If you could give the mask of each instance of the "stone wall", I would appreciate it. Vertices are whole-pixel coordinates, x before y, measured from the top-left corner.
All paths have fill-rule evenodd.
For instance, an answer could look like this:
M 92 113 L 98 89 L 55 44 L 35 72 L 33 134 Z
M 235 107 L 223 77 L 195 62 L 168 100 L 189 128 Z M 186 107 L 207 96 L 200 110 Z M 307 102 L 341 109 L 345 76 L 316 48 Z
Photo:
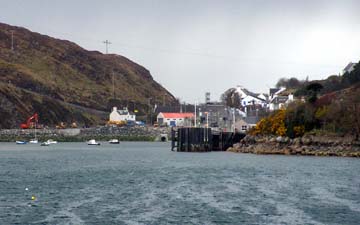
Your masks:
M 56 139 L 60 139 L 64 141 L 80 141 L 85 140 L 89 138 L 95 138 L 101 140 L 101 139 L 105 140 L 109 138 L 119 138 L 125 140 L 160 140 L 162 136 L 170 137 L 170 128 L 150 127 L 143 126 L 126 127 L 122 127 L 102 126 L 104 127 L 99 127 L 79 129 L 36 129 L 36 135 L 38 139 L 45 139 L 49 138 Z M 34 129 L 4 129 L 0 131 L 0 141 L 28 140 L 35 137 Z

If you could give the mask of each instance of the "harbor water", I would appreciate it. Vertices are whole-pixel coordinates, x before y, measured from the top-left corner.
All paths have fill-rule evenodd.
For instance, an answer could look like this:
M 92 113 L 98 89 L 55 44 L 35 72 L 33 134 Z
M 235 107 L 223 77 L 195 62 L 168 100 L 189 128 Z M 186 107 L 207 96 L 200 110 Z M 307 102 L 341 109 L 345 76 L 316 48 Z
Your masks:
M 84 143 L 60 143 L 42 147 L 38 144 L 15 145 L 15 143 L 0 143 L 0 224 L 161 224 L 360 224 L 360 160 L 354 158 L 322 157 L 279 156 L 240 154 L 225 152 L 189 153 L 170 152 L 170 143 L 123 142 L 118 145 L 103 143 L 99 146 L 89 146 Z

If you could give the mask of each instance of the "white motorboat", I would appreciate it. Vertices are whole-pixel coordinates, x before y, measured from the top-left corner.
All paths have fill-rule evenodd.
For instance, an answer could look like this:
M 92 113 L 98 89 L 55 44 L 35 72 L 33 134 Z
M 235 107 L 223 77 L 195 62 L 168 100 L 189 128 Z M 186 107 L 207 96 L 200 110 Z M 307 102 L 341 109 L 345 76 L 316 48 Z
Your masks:
M 92 139 L 88 141 L 87 144 L 90 145 L 100 145 L 100 143 L 96 142 L 95 139 Z
M 121 142 L 117 139 L 112 139 L 108 141 L 110 142 L 108 143 L 113 144 L 118 144 Z
M 52 140 L 54 139 L 51 139 L 47 140 L 47 143 L 52 144 L 57 144 L 59 142 Z
M 49 146 L 50 144 L 47 140 L 46 142 L 42 142 L 41 145 L 42 146 Z
M 27 144 L 27 142 L 25 141 L 16 141 L 16 144 Z
M 32 139 L 28 142 L 31 144 L 37 144 L 38 143 L 38 139 Z
M 34 139 L 32 139 L 28 142 L 31 144 L 38 144 L 38 140 L 36 136 L 36 124 L 35 122 L 34 129 Z

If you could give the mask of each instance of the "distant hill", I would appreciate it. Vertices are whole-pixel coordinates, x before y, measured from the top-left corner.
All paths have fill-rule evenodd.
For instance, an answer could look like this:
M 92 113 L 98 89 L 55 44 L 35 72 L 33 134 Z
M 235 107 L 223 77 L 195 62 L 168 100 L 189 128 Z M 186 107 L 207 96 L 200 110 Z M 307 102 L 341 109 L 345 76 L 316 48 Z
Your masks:
M 69 41 L 56 39 L 48 36 L 33 32 L 23 28 L 0 23 L 0 128 L 14 128 L 35 112 L 39 113 L 41 123 L 51 126 L 63 122 L 75 122 L 81 125 L 90 126 L 105 122 L 112 106 L 122 107 L 128 105 L 139 110 L 139 115 L 145 115 L 150 109 L 149 104 L 162 103 L 173 104 L 176 100 L 173 95 L 155 81 L 147 69 L 122 56 L 113 54 L 103 54 L 97 51 L 88 51 Z M 115 98 L 113 98 L 113 76 L 115 87 Z M 13 50 L 11 49 L 12 39 L 13 32 Z

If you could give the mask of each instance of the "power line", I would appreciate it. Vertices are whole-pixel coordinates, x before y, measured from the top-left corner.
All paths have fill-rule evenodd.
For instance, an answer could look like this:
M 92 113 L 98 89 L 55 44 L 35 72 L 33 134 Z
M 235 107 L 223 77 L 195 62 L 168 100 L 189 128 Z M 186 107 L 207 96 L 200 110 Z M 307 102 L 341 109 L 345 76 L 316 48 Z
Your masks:
M 111 41 L 105 40 L 107 41 L 103 41 L 103 42 L 106 46 L 106 54 L 108 54 L 108 46 L 113 43 L 109 42 Z

